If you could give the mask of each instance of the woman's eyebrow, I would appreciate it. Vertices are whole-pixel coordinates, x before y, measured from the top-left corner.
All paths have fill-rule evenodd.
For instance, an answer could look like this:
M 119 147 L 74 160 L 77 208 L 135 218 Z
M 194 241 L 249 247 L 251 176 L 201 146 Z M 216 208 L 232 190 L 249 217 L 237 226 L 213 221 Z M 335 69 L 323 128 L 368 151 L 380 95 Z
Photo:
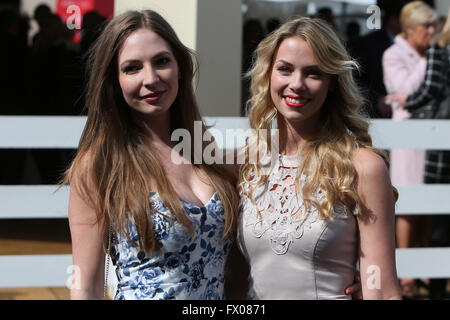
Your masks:
M 307 70 L 320 70 L 320 68 L 317 64 L 313 64 L 311 65 L 303 66 L 302 69 Z M 285 64 L 289 66 L 293 66 L 293 64 L 285 60 L 281 59 L 280 59 L 275 62 L 276 63 L 281 63 Z
M 317 70 L 321 71 L 320 70 L 319 66 L 314 64 L 315 65 L 309 65 L 302 68 L 305 70 Z
M 129 63 L 135 63 L 141 61 L 137 59 L 128 59 L 124 61 L 123 61 L 120 66 L 122 66 Z
M 172 55 L 171 52 L 167 51 L 163 50 L 165 51 L 162 51 L 158 53 L 152 57 L 152 60 L 159 58 L 159 57 L 168 55 L 170 56 Z
M 285 60 L 281 59 L 278 60 L 274 63 L 282 63 L 287 65 L 292 66 L 293 64 Z
M 162 50 L 151 57 L 151 61 L 152 60 L 156 59 L 164 55 L 171 55 L 171 53 L 170 52 L 166 50 Z M 143 60 L 139 59 L 128 59 L 124 61 L 123 61 L 120 65 L 121 68 L 124 64 L 133 63 L 141 62 Z

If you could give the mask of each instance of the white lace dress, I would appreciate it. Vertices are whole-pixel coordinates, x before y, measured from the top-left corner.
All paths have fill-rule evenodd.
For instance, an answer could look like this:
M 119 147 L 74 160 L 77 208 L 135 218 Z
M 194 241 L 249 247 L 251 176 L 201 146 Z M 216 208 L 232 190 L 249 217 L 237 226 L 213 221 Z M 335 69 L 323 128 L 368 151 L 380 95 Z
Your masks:
M 267 183 L 255 189 L 253 195 L 257 208 L 253 205 L 248 196 L 249 185 L 244 185 L 244 193 L 241 197 L 238 233 L 238 243 L 241 250 L 246 257 L 251 267 L 249 297 L 255 299 L 352 299 L 344 293 L 345 288 L 353 282 L 356 269 L 357 243 L 357 226 L 355 217 L 341 202 L 335 203 L 333 220 L 320 219 L 316 208 L 312 206 L 305 215 L 305 206 L 295 188 L 298 160 L 296 156 L 279 156 L 274 166 Z M 323 201 L 324 195 L 318 190 L 313 194 L 319 202 Z M 305 174 L 300 177 L 302 183 L 308 178 Z

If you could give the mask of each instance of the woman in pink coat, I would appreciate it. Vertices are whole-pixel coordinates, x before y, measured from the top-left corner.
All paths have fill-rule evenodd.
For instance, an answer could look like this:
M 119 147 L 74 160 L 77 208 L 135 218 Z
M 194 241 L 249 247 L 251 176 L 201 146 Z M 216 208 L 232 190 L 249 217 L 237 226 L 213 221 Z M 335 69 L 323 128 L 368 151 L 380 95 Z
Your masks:
M 411 93 L 418 88 L 424 79 L 426 64 L 425 52 L 435 31 L 435 26 L 438 16 L 434 10 L 422 1 L 415 1 L 405 5 L 400 14 L 400 22 L 403 32 L 395 37 L 394 44 L 383 53 L 383 64 L 384 84 L 389 94 L 396 93 Z M 423 184 L 425 157 L 425 150 L 419 150 L 393 149 L 391 153 L 391 179 L 394 186 L 417 184 Z M 397 245 L 400 249 L 415 246 L 422 246 L 426 244 L 428 216 L 403 216 L 397 218 Z M 405 298 L 413 298 L 417 292 L 414 279 L 401 279 L 402 293 Z M 393 119 L 398 121 L 410 118 L 410 113 L 398 105 L 392 103 L 393 113 Z M 413 235 L 421 238 L 413 241 Z

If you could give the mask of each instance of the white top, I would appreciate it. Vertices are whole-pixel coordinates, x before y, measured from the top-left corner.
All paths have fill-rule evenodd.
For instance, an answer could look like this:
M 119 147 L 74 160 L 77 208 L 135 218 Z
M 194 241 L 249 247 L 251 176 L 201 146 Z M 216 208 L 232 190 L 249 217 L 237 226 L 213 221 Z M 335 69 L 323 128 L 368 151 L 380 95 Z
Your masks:
M 248 196 L 249 184 L 244 185 L 244 193 L 240 201 L 240 213 L 238 229 L 238 245 L 251 266 L 250 275 L 250 298 L 257 299 L 352 299 L 344 293 L 345 288 L 354 282 L 357 251 L 357 229 L 356 220 L 351 212 L 340 202 L 335 203 L 333 221 L 320 219 L 318 210 L 312 205 L 307 213 L 300 193 L 296 192 L 295 183 L 299 161 L 297 156 L 280 156 L 276 161 L 267 182 L 254 190 L 253 195 L 257 208 L 252 203 Z M 320 204 L 325 197 L 318 189 L 314 194 Z M 300 180 L 303 185 L 308 177 L 302 173 Z

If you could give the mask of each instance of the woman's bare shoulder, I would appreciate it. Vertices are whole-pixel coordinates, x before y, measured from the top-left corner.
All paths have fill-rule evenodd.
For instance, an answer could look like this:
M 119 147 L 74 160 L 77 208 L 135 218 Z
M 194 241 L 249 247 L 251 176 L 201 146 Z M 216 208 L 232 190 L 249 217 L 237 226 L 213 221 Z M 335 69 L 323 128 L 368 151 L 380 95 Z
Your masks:
M 88 151 L 83 154 L 78 155 L 75 159 L 69 171 L 69 181 L 71 193 L 74 198 L 84 201 L 88 205 L 94 207 L 95 197 L 97 190 L 96 185 L 94 181 L 93 158 L 93 153 L 90 151 Z
M 371 177 L 378 176 L 387 172 L 387 168 L 386 164 L 384 160 L 380 155 L 373 151 L 369 149 L 365 148 L 358 148 L 353 154 L 352 161 L 357 172 L 360 177 L 366 177 L 370 178 Z

